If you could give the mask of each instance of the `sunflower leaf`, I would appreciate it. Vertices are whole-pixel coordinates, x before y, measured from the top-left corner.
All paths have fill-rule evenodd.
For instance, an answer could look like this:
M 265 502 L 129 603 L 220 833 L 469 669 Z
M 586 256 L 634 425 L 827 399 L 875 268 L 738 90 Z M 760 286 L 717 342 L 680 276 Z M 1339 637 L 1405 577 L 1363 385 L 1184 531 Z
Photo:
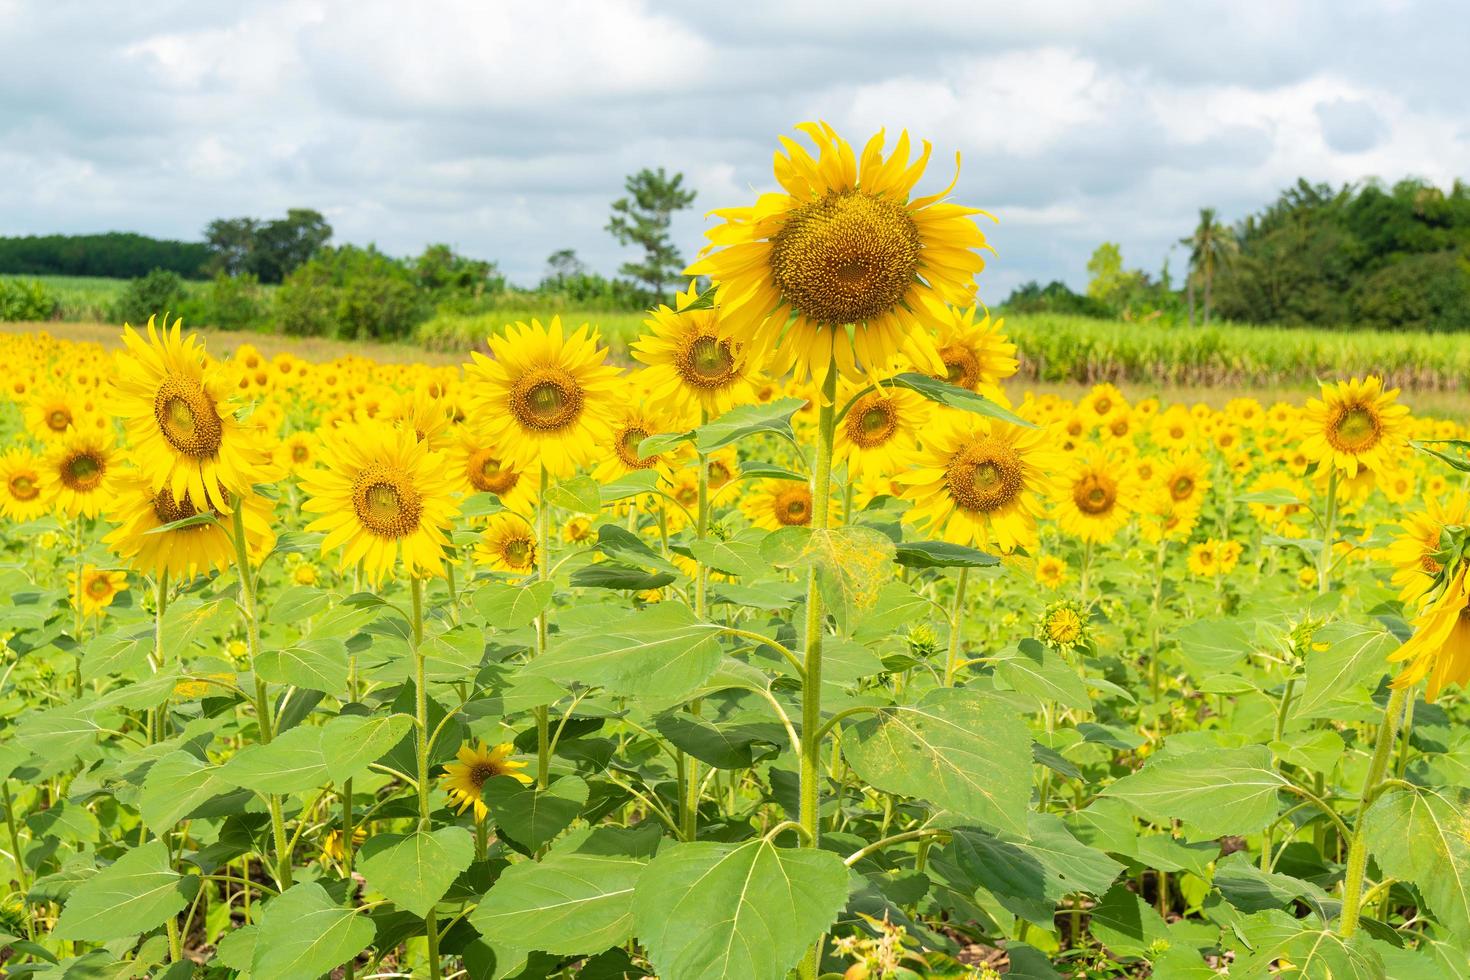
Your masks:
M 372 887 L 380 891 L 398 906 L 421 918 L 443 897 L 455 880 L 474 861 L 474 838 L 463 827 L 451 826 L 429 832 L 418 831 L 405 835 L 376 833 L 362 845 L 360 871 Z
M 890 384 L 912 390 L 929 400 L 946 406 L 972 412 L 1027 428 L 1036 428 L 1034 424 L 1019 417 L 997 403 L 977 393 L 919 373 L 905 371 L 889 380 Z
M 790 420 L 792 415 L 807 403 L 801 398 L 781 398 L 765 404 L 745 405 L 738 406 L 694 430 L 695 444 L 700 453 L 709 453 L 753 435 L 764 433 L 772 433 L 789 440 L 794 438 Z

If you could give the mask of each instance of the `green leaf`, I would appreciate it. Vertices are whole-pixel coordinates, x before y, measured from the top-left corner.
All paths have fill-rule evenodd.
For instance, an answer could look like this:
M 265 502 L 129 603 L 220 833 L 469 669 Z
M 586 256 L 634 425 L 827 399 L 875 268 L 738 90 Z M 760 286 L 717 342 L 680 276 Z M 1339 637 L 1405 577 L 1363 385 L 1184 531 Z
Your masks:
M 894 560 L 901 565 L 914 568 L 977 568 L 999 565 L 999 558 L 976 549 L 943 541 L 919 541 L 915 542 L 901 542 L 896 545 Z
M 598 485 L 591 477 L 579 476 L 560 482 L 546 489 L 544 500 L 551 505 L 582 514 L 595 515 L 600 512 L 602 505 L 601 491 Z
M 1031 739 L 1026 725 L 1009 701 L 989 692 L 955 688 L 933 690 L 914 706 L 890 706 L 845 727 L 841 744 L 843 755 L 861 779 L 875 788 L 922 799 L 983 824 L 1025 834 L 1032 779 Z
M 790 417 L 805 404 L 805 400 L 794 398 L 780 398 L 765 404 L 743 405 L 734 408 L 717 418 L 694 430 L 695 445 L 700 452 L 709 453 L 752 435 L 768 431 L 788 439 L 793 438 Z
M 578 776 L 565 776 L 553 782 L 544 790 L 534 785 L 524 785 L 508 776 L 494 777 L 485 784 L 483 791 L 485 801 L 497 825 L 503 833 L 530 851 L 536 851 L 563 831 L 574 821 L 587 803 L 589 792 L 588 784 Z
M 322 886 L 314 882 L 304 882 L 295 885 L 266 905 L 259 926 L 253 951 L 251 973 L 253 977 L 277 980 L 315 980 L 356 956 L 372 941 L 375 930 L 371 919 L 335 902 Z
M 1462 809 L 1432 790 L 1392 789 L 1375 801 L 1364 818 L 1364 834 L 1371 853 L 1385 875 L 1417 884 L 1434 915 L 1447 930 L 1461 940 L 1470 938 L 1470 843 L 1466 839 L 1466 824 Z
M 313 789 L 326 781 L 328 772 L 321 746 L 321 728 L 303 724 L 281 733 L 268 744 L 249 745 L 242 749 L 221 768 L 221 776 L 236 785 L 263 794 L 286 794 Z
M 639 568 L 607 562 L 601 562 L 578 569 L 570 576 L 572 586 L 618 590 L 641 591 L 661 588 L 673 582 L 677 576 L 668 572 L 648 572 Z
M 652 492 L 656 489 L 659 479 L 659 471 L 655 468 L 650 468 L 631 471 L 600 487 L 600 495 L 602 502 L 606 504 Z M 649 454 L 643 453 L 641 457 L 646 458 Z
M 1066 708 L 1089 709 L 1091 704 L 1086 685 L 1075 669 L 1065 662 L 1059 653 L 1048 646 L 1032 638 L 1024 638 L 1015 650 L 1004 651 L 995 665 L 996 674 L 1015 690 L 1034 696 L 1044 702 L 1053 700 Z
M 636 452 L 642 460 L 674 449 L 692 440 L 694 436 L 694 430 L 684 432 L 660 433 L 650 435 L 639 442 Z
M 1237 503 L 1254 504 L 1277 507 L 1299 504 L 1301 502 L 1294 491 L 1284 488 L 1271 488 L 1265 490 L 1243 494 L 1234 498 Z
M 550 581 L 538 581 L 529 585 L 517 586 L 499 583 L 490 583 L 477 590 L 471 600 L 474 607 L 491 627 L 504 630 L 512 630 L 527 626 L 550 605 L 555 591 L 555 584 Z
M 678 568 L 662 556 L 637 535 L 616 524 L 605 524 L 598 528 L 597 550 L 613 560 L 647 569 L 678 573 Z
M 1274 961 L 1285 960 L 1291 964 L 1293 976 L 1313 980 L 1385 980 L 1388 976 L 1382 958 L 1370 945 L 1372 941 L 1364 931 L 1345 941 L 1334 930 L 1310 926 L 1312 920 L 1298 921 L 1286 912 L 1274 909 L 1258 913 L 1238 923 L 1234 929 L 1253 947 L 1249 955 L 1237 956 L 1231 974 L 1249 978 L 1275 976 Z
M 1389 631 L 1381 627 L 1340 622 L 1327 624 L 1314 634 L 1313 641 L 1329 644 L 1326 650 L 1312 650 L 1306 658 L 1304 689 L 1292 710 L 1300 718 L 1331 717 L 1341 708 L 1335 703 L 1343 693 L 1362 687 L 1388 670 L 1386 657 L 1400 645 L 1399 640 Z
M 837 854 L 820 849 L 781 849 L 762 839 L 737 845 L 708 842 L 679 843 L 662 849 L 638 880 L 632 901 L 635 927 L 658 975 L 683 980 L 782 980 L 830 925 L 847 902 L 848 871 Z
M 1272 767 L 1271 753 L 1264 745 L 1230 749 L 1208 749 L 1192 752 L 1167 752 L 1151 757 L 1142 770 L 1116 781 L 1103 792 L 1103 797 L 1120 799 L 1145 818 L 1162 825 L 1175 818 L 1185 821 L 1203 838 L 1248 834 L 1261 830 L 1276 818 L 1278 810 L 1277 794 L 1287 783 Z
M 1254 644 L 1252 629 L 1248 624 L 1236 619 L 1208 619 L 1192 622 L 1175 634 L 1183 655 L 1200 676 L 1234 670 L 1242 663 Z
M 1212 881 L 1226 901 L 1243 912 L 1254 913 L 1270 908 L 1285 908 L 1293 901 L 1300 898 L 1309 900 L 1321 914 L 1331 899 L 1319 886 L 1284 874 L 1262 871 L 1242 852 L 1236 852 L 1219 861 Z
M 166 831 L 209 800 L 234 790 L 236 784 L 222 775 L 222 767 L 209 764 L 184 751 L 175 751 L 156 761 L 150 768 L 145 779 L 138 805 L 144 823 L 158 834 Z
M 1470 472 L 1470 441 L 1462 440 L 1423 440 L 1410 443 L 1417 449 L 1442 461 L 1461 472 Z M 1446 449 L 1437 449 L 1436 446 L 1442 446 Z
M 264 650 L 254 661 L 256 672 L 269 683 L 291 685 L 330 694 L 346 692 L 349 670 L 349 654 L 344 643 L 337 639 L 323 640 L 307 639 L 297 645 L 281 649 Z
M 714 723 L 698 716 L 680 713 L 660 715 L 656 722 L 657 730 L 676 747 L 715 768 L 728 769 L 743 769 L 753 765 L 758 755 L 757 746 L 775 746 L 783 743 L 785 736 L 778 726 L 735 725 Z
M 1123 883 L 1114 886 L 1091 911 L 1089 930 L 1095 938 L 1116 955 L 1130 957 L 1143 957 L 1149 954 L 1151 946 L 1156 942 L 1168 939 L 1167 925 L 1159 914 Z
M 362 846 L 359 869 L 369 884 L 398 906 L 421 918 L 443 897 L 455 880 L 474 860 L 474 839 L 468 830 L 453 825 L 430 832 L 416 831 L 407 835 L 374 834 Z
M 79 885 L 72 891 L 51 934 L 54 938 L 98 942 L 129 938 L 158 927 L 184 909 L 199 887 L 198 877 L 181 875 L 170 867 L 168 849 L 161 840 L 152 840 L 128 850 L 114 863 Z
M 722 658 L 717 625 L 699 621 L 687 607 L 676 603 L 660 603 L 626 616 L 595 631 L 558 636 L 549 651 L 531 663 L 525 672 L 564 681 L 604 687 L 615 694 L 671 700 L 693 690 L 710 675 Z
M 835 618 L 843 631 L 856 614 L 875 608 L 884 586 L 892 580 L 891 564 L 896 548 L 888 536 L 872 528 L 851 525 L 826 530 L 801 527 L 787 527 L 766 536 L 760 547 L 760 556 L 775 567 L 793 569 L 816 567 L 824 606 Z
M 762 560 L 758 546 L 750 541 L 733 540 L 723 541 L 706 539 L 693 541 L 688 548 L 694 558 L 706 566 L 727 574 L 739 577 L 759 577 L 770 569 Z
M 971 391 L 919 373 L 905 372 L 891 379 L 891 384 L 914 391 L 933 402 L 983 415 L 1026 428 L 1036 428 L 1034 424 L 1021 418 L 990 399 Z
M 383 757 L 414 728 L 414 719 L 402 713 L 371 717 L 347 715 L 334 718 L 321 729 L 319 748 L 330 780 L 339 785 L 367 771 L 369 766 Z
M 460 502 L 460 513 L 464 518 L 483 517 L 497 513 L 505 509 L 496 495 L 489 492 L 481 492 L 469 496 Z
M 470 917 L 470 923 L 483 935 L 514 937 L 518 946 L 560 955 L 590 955 L 622 944 L 633 936 L 632 899 L 636 883 L 648 861 L 619 852 L 625 848 L 599 846 L 604 842 L 638 833 L 617 828 L 600 828 L 582 841 L 568 840 L 558 844 L 540 861 L 515 864 L 505 870 Z

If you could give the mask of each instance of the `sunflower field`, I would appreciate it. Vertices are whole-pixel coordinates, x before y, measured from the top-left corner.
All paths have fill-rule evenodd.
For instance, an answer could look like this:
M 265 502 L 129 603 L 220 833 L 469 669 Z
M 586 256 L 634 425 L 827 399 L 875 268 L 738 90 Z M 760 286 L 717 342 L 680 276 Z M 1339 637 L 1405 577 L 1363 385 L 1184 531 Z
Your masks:
M 1460 727 L 1470 669 L 1466 431 L 1456 422 L 1417 416 L 1375 375 L 1329 383 L 1303 405 L 1238 398 L 1221 410 L 1133 398 L 1104 383 L 1079 400 L 1005 393 L 1020 352 L 974 298 L 987 249 L 979 210 L 915 192 L 931 150 L 876 136 L 857 152 L 826 125 L 801 126 L 817 152 L 785 139 L 774 163 L 781 192 L 723 211 L 692 274 L 713 280 L 650 312 L 629 364 L 612 364 L 595 327 L 530 320 L 500 330 L 460 368 L 213 350 L 166 316 L 124 331 L 121 351 L 30 334 L 0 336 L 6 378 L 0 416 L 0 975 L 37 978 L 781 978 L 1470 977 L 1470 734 Z

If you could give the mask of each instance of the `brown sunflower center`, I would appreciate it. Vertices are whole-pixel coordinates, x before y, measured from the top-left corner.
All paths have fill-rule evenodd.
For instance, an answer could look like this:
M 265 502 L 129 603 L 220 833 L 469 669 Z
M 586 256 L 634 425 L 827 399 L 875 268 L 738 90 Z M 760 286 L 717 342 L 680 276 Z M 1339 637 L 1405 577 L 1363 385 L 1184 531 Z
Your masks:
M 1171 496 L 1176 501 L 1183 501 L 1189 499 L 1194 490 L 1195 484 L 1194 478 L 1186 474 L 1175 475 L 1170 485 Z
M 200 512 L 192 502 L 189 494 L 185 492 L 181 499 L 176 501 L 166 485 L 154 495 L 152 505 L 156 517 L 161 524 L 168 524 L 194 517 Z M 200 531 L 210 525 L 203 523 L 180 529 L 170 533 Z M 225 516 L 211 505 L 210 510 L 217 518 Z
M 293 462 L 298 464 L 307 462 L 310 458 L 310 451 L 304 443 L 297 443 L 292 446 L 291 453 L 291 457 Z
M 501 774 L 501 769 L 493 764 L 479 763 L 470 767 L 468 775 L 469 780 L 478 790 L 490 779 Z
M 685 384 L 697 389 L 717 389 L 725 387 L 739 379 L 740 365 L 730 339 L 722 338 L 706 333 L 696 333 L 686 340 L 674 359 L 676 368 Z
M 89 595 L 96 599 L 106 598 L 112 591 L 111 581 L 106 577 L 102 575 L 95 575 L 88 579 L 86 586 L 86 590 Z
M 643 457 L 638 454 L 639 444 L 650 435 L 644 428 L 630 425 L 624 429 L 616 442 L 616 451 L 620 461 L 630 469 L 647 469 L 658 463 L 658 454 Z
M 787 526 L 803 526 L 809 524 L 812 517 L 812 497 L 809 488 L 804 485 L 794 483 L 789 487 L 781 490 L 775 494 L 772 503 L 773 514 L 778 523 Z
M 169 377 L 159 386 L 154 402 L 155 419 L 162 435 L 177 452 L 195 458 L 206 458 L 218 453 L 222 438 L 222 424 L 215 405 L 198 381 L 187 378 Z
M 1013 502 L 1022 491 L 1024 484 L 1021 460 L 1010 445 L 987 435 L 971 442 L 954 454 L 946 471 L 946 487 L 949 495 L 959 508 L 972 512 L 987 513 L 1001 509 Z
M 875 391 L 861 398 L 849 412 L 845 420 L 846 435 L 853 444 L 865 449 L 878 447 L 887 443 L 895 434 L 899 426 L 898 415 L 894 401 Z
M 1379 441 L 1381 430 L 1380 418 L 1369 407 L 1359 404 L 1342 408 L 1327 429 L 1328 440 L 1336 450 L 1349 453 L 1359 453 L 1371 449 Z
M 96 490 L 103 480 L 106 468 L 106 462 L 102 456 L 93 450 L 82 450 L 73 453 L 64 459 L 60 468 L 60 476 L 63 484 L 74 491 L 87 492 Z
M 862 323 L 889 313 L 899 304 L 914 281 L 922 245 L 918 229 L 901 203 L 859 191 L 833 192 L 794 210 L 773 240 L 770 263 L 773 279 L 787 301 L 811 321 L 834 324 Z
M 510 411 L 522 428 L 543 433 L 554 433 L 566 429 L 577 421 L 581 414 L 584 402 L 584 391 L 572 375 L 559 367 L 543 367 L 530 370 L 514 383 L 510 396 Z
M 412 534 L 418 529 L 422 512 L 422 498 L 405 472 L 376 462 L 363 469 L 356 478 L 353 489 L 353 506 L 361 525 L 367 530 L 382 537 L 399 538 Z
M 19 472 L 11 475 L 8 481 L 8 490 L 13 499 L 24 502 L 35 499 L 40 493 L 38 475 L 33 472 Z
M 519 473 L 504 466 L 491 449 L 480 449 L 471 453 L 466 470 L 467 477 L 476 490 L 495 494 L 499 496 L 509 492 L 515 487 L 519 479 Z
M 1117 483 L 1105 474 L 1090 471 L 1078 479 L 1073 488 L 1073 501 L 1081 512 L 1094 516 L 1105 515 L 1113 509 L 1117 498 Z
M 534 564 L 535 556 L 535 545 L 529 536 L 519 534 L 505 538 L 500 544 L 500 556 L 507 566 L 517 568 L 526 568 Z
M 55 432 L 64 432 L 72 424 L 73 418 L 69 409 L 63 406 L 55 406 L 50 409 L 46 416 L 46 423 L 49 429 Z
M 965 345 L 956 343 L 946 346 L 939 351 L 940 357 L 946 368 L 946 380 L 953 385 L 971 390 L 975 389 L 981 377 L 980 363 L 974 351 Z
M 720 489 L 727 485 L 735 476 L 730 467 L 725 461 L 712 459 L 708 464 L 707 470 L 708 474 L 708 488 L 712 491 Z

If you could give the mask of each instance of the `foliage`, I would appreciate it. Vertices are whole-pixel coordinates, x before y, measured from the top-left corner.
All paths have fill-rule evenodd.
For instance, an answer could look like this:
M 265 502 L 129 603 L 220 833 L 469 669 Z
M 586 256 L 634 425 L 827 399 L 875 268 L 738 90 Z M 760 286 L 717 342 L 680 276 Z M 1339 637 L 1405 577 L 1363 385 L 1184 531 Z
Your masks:
M 283 218 L 264 221 L 249 217 L 215 219 L 205 229 L 205 243 L 211 253 L 208 268 L 217 275 L 221 273 L 231 276 L 252 275 L 260 282 L 278 284 L 292 271 L 307 261 L 332 238 L 332 228 L 323 215 L 312 209 L 291 208 Z
M 134 233 L 110 232 L 103 234 L 0 237 L 0 274 L 86 276 L 122 278 L 140 277 L 155 269 L 167 270 L 187 278 L 203 278 L 210 255 L 206 244 L 158 239 Z
M 644 250 L 643 261 L 623 263 L 621 272 L 646 286 L 647 296 L 656 303 L 666 297 L 665 286 L 679 279 L 684 265 L 669 233 L 673 212 L 689 208 L 697 193 L 683 188 L 683 175 L 679 173 L 669 176 L 661 166 L 656 171 L 645 168 L 625 180 L 627 196 L 614 201 L 607 229 L 622 245 L 636 245 Z
M 41 321 L 51 319 L 58 309 L 59 301 L 45 283 L 38 280 L 0 279 L 0 321 L 24 322 L 29 321 Z
M 144 323 L 150 317 L 170 311 L 177 311 L 183 306 L 186 296 L 184 281 L 177 273 L 163 269 L 154 269 L 146 275 L 130 281 L 117 297 L 110 310 L 111 317 L 114 322 Z
M 996 311 L 1005 314 L 1026 314 L 1049 313 L 1102 318 L 1111 318 L 1115 313 L 1108 305 L 1088 295 L 1075 293 L 1062 281 L 1053 281 L 1044 287 L 1032 280 L 1015 288 Z
M 406 336 L 428 313 L 431 307 L 408 264 L 379 252 L 375 247 L 344 246 L 323 248 L 315 257 L 290 273 L 276 294 L 275 310 L 278 329 L 288 334 L 349 339 L 379 339 Z

